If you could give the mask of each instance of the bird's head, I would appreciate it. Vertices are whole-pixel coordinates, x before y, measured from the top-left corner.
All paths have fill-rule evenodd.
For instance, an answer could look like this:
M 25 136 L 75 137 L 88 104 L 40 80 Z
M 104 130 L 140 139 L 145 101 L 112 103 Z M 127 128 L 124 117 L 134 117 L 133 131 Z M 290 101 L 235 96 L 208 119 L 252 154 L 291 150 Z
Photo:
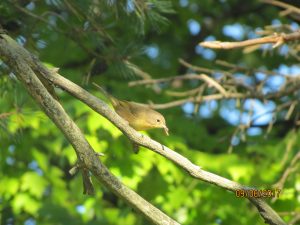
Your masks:
M 168 130 L 164 116 L 159 113 L 155 111 L 152 111 L 149 115 L 147 119 L 147 120 L 149 123 L 152 129 L 153 128 L 160 128 L 164 129 L 165 134 L 168 135 L 169 135 Z

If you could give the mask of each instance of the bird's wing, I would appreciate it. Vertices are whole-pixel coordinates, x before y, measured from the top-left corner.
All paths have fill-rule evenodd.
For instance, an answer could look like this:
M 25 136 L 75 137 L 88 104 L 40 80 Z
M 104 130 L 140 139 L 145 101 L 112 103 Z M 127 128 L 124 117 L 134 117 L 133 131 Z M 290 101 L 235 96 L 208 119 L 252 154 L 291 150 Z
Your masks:
M 146 111 L 147 112 L 150 108 L 148 106 L 134 102 L 130 102 L 126 101 L 128 107 L 130 112 L 135 116 L 138 117 L 143 117 Z
M 92 84 L 98 88 L 110 101 L 114 108 L 116 105 L 117 105 L 119 100 L 111 95 L 102 87 L 93 82 Z

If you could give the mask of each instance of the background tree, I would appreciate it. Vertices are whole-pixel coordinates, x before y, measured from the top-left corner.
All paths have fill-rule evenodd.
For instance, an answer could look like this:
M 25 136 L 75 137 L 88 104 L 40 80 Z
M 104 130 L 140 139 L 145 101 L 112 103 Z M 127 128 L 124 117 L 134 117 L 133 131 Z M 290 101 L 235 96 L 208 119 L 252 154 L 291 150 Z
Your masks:
M 23 1 L 8 1 L 0 4 L 0 23 L 5 30 L 27 49 L 36 54 L 46 65 L 60 68 L 59 73 L 100 97 L 102 95 L 90 85 L 92 81 L 102 85 L 117 97 L 146 103 L 150 100 L 153 107 L 159 108 L 166 117 L 171 135 L 165 138 L 160 131 L 148 131 L 151 137 L 184 155 L 202 168 L 243 184 L 261 189 L 281 189 L 280 198 L 265 199 L 284 219 L 292 224 L 299 222 L 299 179 L 298 85 L 298 43 L 284 40 L 273 49 L 271 44 L 230 50 L 214 50 L 197 45 L 201 41 L 238 41 L 283 32 L 287 34 L 298 31 L 299 9 L 274 1 L 241 3 L 237 1 L 216 2 L 206 1 L 129 1 L 123 2 L 105 1 Z M 146 220 L 113 194 L 102 186 L 95 184 L 96 194 L 93 198 L 82 195 L 81 178 L 70 176 L 68 171 L 76 163 L 76 155 L 61 133 L 37 107 L 5 64 L 1 64 L 1 99 L 0 103 L 1 145 L 1 223 L 6 224 L 100 224 L 147 224 Z M 248 201 L 238 198 L 222 189 L 193 179 L 165 158 L 144 149 L 138 155 L 132 154 L 130 142 L 113 125 L 81 103 L 57 89 L 60 102 L 82 130 L 93 147 L 106 155 L 100 160 L 127 185 L 180 223 L 187 224 L 247 224 L 263 224 L 256 210 L 248 205 Z

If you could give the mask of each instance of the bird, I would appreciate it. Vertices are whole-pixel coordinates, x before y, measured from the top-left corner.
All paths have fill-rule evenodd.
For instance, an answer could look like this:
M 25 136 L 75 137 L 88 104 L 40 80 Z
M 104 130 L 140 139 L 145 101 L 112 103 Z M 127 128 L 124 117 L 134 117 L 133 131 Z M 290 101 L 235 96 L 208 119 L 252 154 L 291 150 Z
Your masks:
M 93 83 L 110 101 L 116 113 L 121 117 L 126 120 L 131 127 L 138 131 L 140 131 L 152 129 L 159 128 L 163 129 L 166 135 L 169 135 L 169 130 L 166 124 L 166 121 L 163 115 L 146 105 L 131 101 L 122 100 L 118 99 L 113 96 L 109 94 L 100 86 L 95 83 Z

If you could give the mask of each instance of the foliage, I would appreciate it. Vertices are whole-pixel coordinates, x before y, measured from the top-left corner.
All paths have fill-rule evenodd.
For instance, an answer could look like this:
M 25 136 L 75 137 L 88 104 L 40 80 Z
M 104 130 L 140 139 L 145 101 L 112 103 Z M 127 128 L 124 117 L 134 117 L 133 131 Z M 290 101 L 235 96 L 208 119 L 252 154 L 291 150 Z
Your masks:
M 275 52 L 262 56 L 262 49 L 245 55 L 240 50 L 224 51 L 212 51 L 197 47 L 199 42 L 209 37 L 224 40 L 235 40 L 235 36 L 226 35 L 225 27 L 229 25 L 240 25 L 243 31 L 240 40 L 249 38 L 254 31 L 271 23 L 293 23 L 289 17 L 279 17 L 276 7 L 253 1 L 209 1 L 182 0 L 178 1 L 135 0 L 121 1 L 83 1 L 37 1 L 23 0 L 19 1 L 5 1 L 0 3 L 0 24 L 21 44 L 40 58 L 46 65 L 60 68 L 60 73 L 99 97 L 105 99 L 91 84 L 92 81 L 102 85 L 117 97 L 142 102 L 152 101 L 156 103 L 170 102 L 173 98 L 166 94 L 168 87 L 177 84 L 159 85 L 162 92 L 154 92 L 151 86 L 129 88 L 127 82 L 144 77 L 143 70 L 154 78 L 169 77 L 186 72 L 186 68 L 178 63 L 178 58 L 183 58 L 190 63 L 211 68 L 223 68 L 215 63 L 216 58 L 253 68 L 265 67 L 272 71 L 283 65 L 287 67 L 298 64 L 298 59 Z M 6 66 L 1 63 L 0 84 L 0 179 L 0 224 L 149 224 L 146 220 L 101 185 L 95 182 L 96 195 L 92 197 L 82 195 L 82 184 L 80 175 L 72 176 L 67 172 L 76 162 L 75 152 L 56 127 L 37 107 L 25 90 Z M 264 224 L 257 212 L 246 200 L 215 186 L 195 180 L 169 161 L 150 151 L 142 148 L 139 154 L 133 154 L 130 143 L 116 127 L 80 102 L 61 90 L 57 90 L 62 105 L 83 131 L 93 148 L 105 154 L 101 159 L 105 165 L 129 187 L 182 224 Z M 221 111 L 232 106 L 231 101 L 222 101 L 211 109 L 209 104 L 202 103 L 199 113 L 193 114 L 185 106 L 162 110 L 172 134 L 167 138 L 159 129 L 147 132 L 152 138 L 176 150 L 204 169 L 240 183 L 262 189 L 272 189 L 300 148 L 300 132 L 285 121 L 275 123 L 271 132 L 267 132 L 268 124 L 257 125 L 261 132 L 254 136 L 249 135 L 233 137 L 237 124 L 230 124 L 230 110 L 224 115 Z M 277 212 L 281 212 L 287 222 L 294 216 L 286 212 L 299 212 L 300 184 L 300 173 L 292 173 L 284 184 L 280 197 L 275 202 L 270 199 L 266 199 Z M 186 82 L 178 87 L 192 89 L 196 84 L 192 82 Z M 197 33 L 193 33 L 192 24 L 200 29 Z M 232 153 L 227 153 L 231 146 Z

